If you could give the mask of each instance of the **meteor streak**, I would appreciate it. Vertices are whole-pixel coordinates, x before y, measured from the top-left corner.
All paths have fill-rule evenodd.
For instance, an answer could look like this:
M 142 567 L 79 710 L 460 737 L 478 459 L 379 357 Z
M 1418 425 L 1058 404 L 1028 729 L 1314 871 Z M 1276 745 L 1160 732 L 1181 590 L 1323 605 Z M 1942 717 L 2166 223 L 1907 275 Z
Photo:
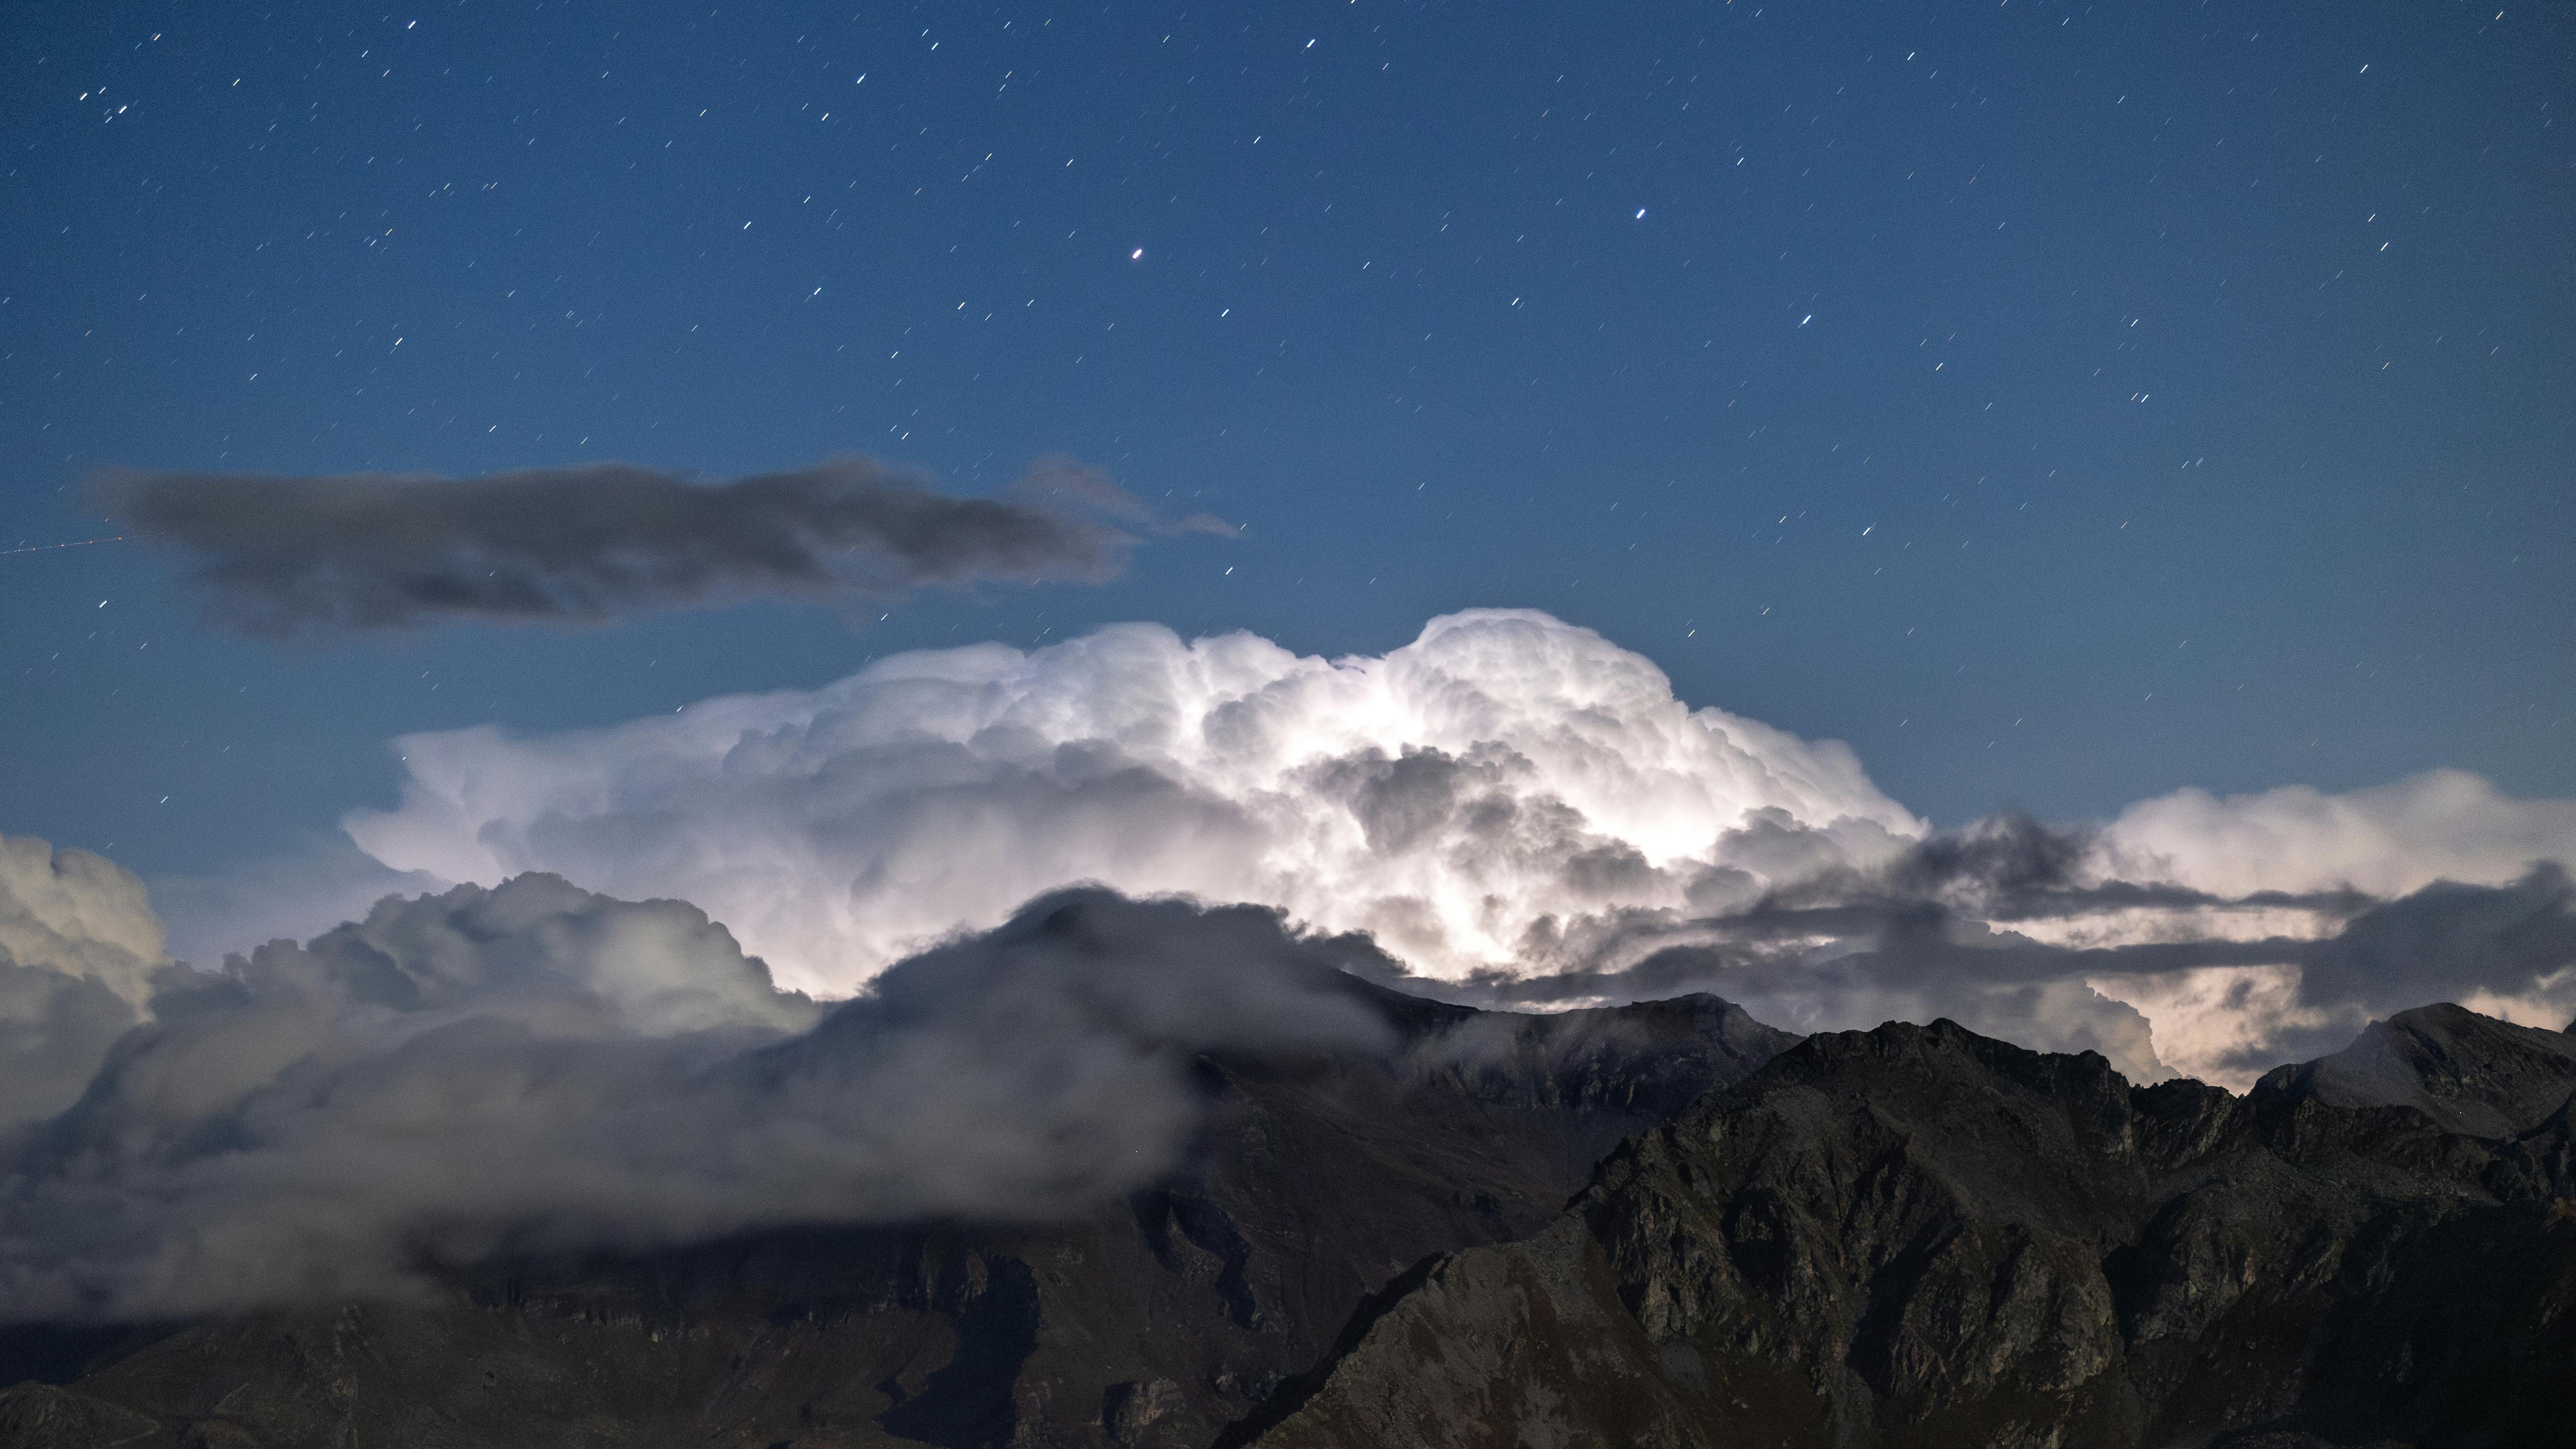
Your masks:
M 127 536 L 119 536 L 77 541 L 49 545 L 27 546 L 0 551 L 0 556 L 91 545 L 125 540 Z

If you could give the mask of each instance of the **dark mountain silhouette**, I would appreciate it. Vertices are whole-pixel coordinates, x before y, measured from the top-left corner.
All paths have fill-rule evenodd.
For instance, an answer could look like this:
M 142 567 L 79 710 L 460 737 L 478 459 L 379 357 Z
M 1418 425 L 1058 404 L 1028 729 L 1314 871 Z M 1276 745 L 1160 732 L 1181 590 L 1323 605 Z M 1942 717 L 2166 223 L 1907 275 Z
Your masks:
M 2245 1098 L 2187 1080 L 2134 1088 L 2094 1056 L 2040 1055 L 1940 1022 L 1816 1036 L 1613 1153 L 1586 1194 L 1538 1235 L 1431 1259 L 1349 1325 L 1335 1354 L 1218 1441 L 1272 1448 L 1526 1444 L 1941 1446 L 2568 1445 L 2576 1436 L 2576 1176 L 2571 1176 L 2576 1054 L 2568 1038 L 2435 1005 L 2374 1025 L 2346 1052 L 2269 1075 Z

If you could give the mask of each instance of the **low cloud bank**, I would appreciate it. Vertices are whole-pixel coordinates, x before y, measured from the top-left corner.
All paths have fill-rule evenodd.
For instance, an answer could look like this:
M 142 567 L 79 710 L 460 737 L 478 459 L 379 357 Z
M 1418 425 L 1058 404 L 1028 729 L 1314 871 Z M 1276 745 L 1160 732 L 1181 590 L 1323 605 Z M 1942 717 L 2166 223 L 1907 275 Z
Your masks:
M 123 471 L 93 477 L 88 498 L 138 537 L 188 552 L 212 622 L 255 635 L 403 628 L 449 621 L 591 623 L 648 611 L 764 595 L 808 599 L 890 595 L 929 585 L 1105 579 L 1119 571 L 1142 534 L 1234 531 L 1203 513 L 1170 523 L 1095 469 L 1044 459 L 1000 499 L 937 493 L 917 477 L 867 458 L 847 457 L 711 485 L 665 471 L 617 463 L 523 470 L 461 480 L 370 474 L 295 477 Z
M 503 1253 L 666 1246 L 757 1228 L 943 1215 L 1034 1220 L 1082 1210 L 1173 1167 L 1200 1117 L 1186 1063 L 1210 1046 L 1389 1050 L 1387 1027 L 1349 991 L 1343 967 L 1395 970 L 1363 942 L 1298 937 L 1273 912 L 1068 893 L 1037 900 L 997 931 L 951 942 L 882 973 L 867 994 L 831 1010 L 775 986 L 723 928 L 680 901 L 621 902 L 534 874 L 498 886 L 380 902 L 367 917 L 304 944 L 276 941 L 209 973 L 165 966 L 145 1003 L 86 1065 L 26 1051 L 23 1037 L 0 1037 L 0 1071 L 51 1082 L 68 1111 L 0 1133 L 0 1319 L 131 1319 L 421 1292 L 439 1270 Z M 16 967 L 91 982 L 61 966 Z
M 2388 896 L 2413 891 L 2443 879 L 2491 883 L 2518 877 L 2536 860 L 2576 861 L 2576 800 L 2515 800 L 2476 774 L 2436 769 L 2398 782 L 2333 796 L 2299 785 L 2225 798 L 2190 788 L 2128 806 L 2103 832 L 2104 869 L 2133 878 L 2167 880 L 2216 892 L 2354 890 Z

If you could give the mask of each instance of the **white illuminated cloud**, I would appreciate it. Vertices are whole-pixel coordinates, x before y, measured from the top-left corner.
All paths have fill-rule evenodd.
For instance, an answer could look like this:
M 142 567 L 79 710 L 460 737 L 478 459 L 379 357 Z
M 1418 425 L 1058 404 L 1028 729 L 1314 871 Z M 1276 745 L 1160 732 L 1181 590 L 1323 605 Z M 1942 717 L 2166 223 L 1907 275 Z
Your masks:
M 389 867 L 484 884 L 542 869 L 622 897 L 676 896 L 705 907 L 795 988 L 845 993 L 923 941 L 994 924 L 1036 892 L 1074 882 L 1276 904 L 1315 928 L 1369 930 L 1418 970 L 1444 976 L 1524 962 L 1533 942 L 1620 910 L 1709 908 L 1737 902 L 1822 853 L 1850 864 L 1881 860 L 1926 826 L 1873 786 L 1848 748 L 1679 701 L 1656 665 L 1592 632 L 1532 611 L 1477 610 L 1431 620 L 1417 640 L 1382 657 L 1309 658 L 1244 632 L 1186 642 L 1159 625 L 1122 625 L 1029 653 L 995 644 L 897 655 L 820 690 L 720 698 L 612 728 L 524 738 L 486 727 L 403 737 L 407 778 L 396 810 L 355 812 L 343 823 L 361 848 Z
M 140 1006 L 152 992 L 151 976 L 166 962 L 164 928 L 150 906 L 143 883 L 124 868 L 88 850 L 68 849 L 58 852 L 42 839 L 0 837 L 0 959 L 66 976 L 92 979 L 123 1001 Z
M 2334 890 L 2347 886 L 2376 895 L 2398 895 L 2442 879 L 2497 885 L 2520 875 L 2534 860 L 2576 861 L 2576 800 L 2519 800 L 2503 795 L 2488 780 L 2463 770 L 2441 769 L 2336 796 L 2296 785 L 2223 798 L 2193 787 L 2130 805 L 2107 828 L 2099 841 L 2103 874 L 2134 880 L 2166 880 L 2221 894 Z
M 1307 658 L 1245 633 L 1186 642 L 1159 625 L 1122 625 L 1033 652 L 993 645 L 898 655 L 818 690 L 729 697 L 606 729 L 520 737 L 489 727 L 403 737 L 406 777 L 399 807 L 344 821 L 359 847 L 390 869 L 487 884 L 539 869 L 623 898 L 673 897 L 699 904 L 796 989 L 846 994 L 922 945 L 995 925 L 1031 896 L 1072 883 L 1272 905 L 1315 931 L 1361 931 L 1429 977 L 1564 981 L 1526 1000 L 1564 1004 L 1660 950 L 1726 935 L 1700 926 L 1795 886 L 1775 903 L 1860 902 L 1911 888 L 1899 860 L 1927 827 L 1875 787 L 1849 749 L 1678 700 L 1655 665 L 1590 631 L 1529 611 L 1474 611 L 1431 620 L 1417 640 L 1382 657 Z M 1793 973 L 1712 975 L 1665 986 L 1736 994 L 1787 1025 L 1814 1028 L 1945 1014 L 2037 1047 L 2103 1050 L 2139 1076 L 2179 1069 L 2242 1087 L 2276 1049 L 2307 1049 L 2366 1018 L 2349 968 L 2328 987 L 2305 983 L 2301 963 L 2369 901 L 2388 902 L 2444 879 L 2502 888 L 2537 860 L 2576 861 L 2576 801 L 2514 800 L 2473 774 L 2440 771 L 2342 796 L 2295 786 L 2226 799 L 2190 789 L 2130 806 L 2079 850 L 2064 906 L 2009 921 L 2010 937 L 2061 950 L 2196 944 L 2186 964 L 2146 975 L 2068 956 L 2065 976 L 1975 978 L 1974 955 L 1910 976 L 1849 977 L 1834 961 L 1877 940 L 1868 911 L 1805 946 L 1775 937 L 1763 949 Z M 2496 978 L 2408 982 L 2538 1020 L 2576 1003 L 2576 970 L 2549 976 L 2544 964 Z M 2211 897 L 2157 900 L 2112 887 L 2163 882 Z M 1976 917 L 1975 889 L 1944 907 Z
M 0 1137 L 12 1125 L 44 1118 L 72 1104 L 120 1034 L 146 1016 L 156 977 L 169 969 L 162 926 L 148 903 L 144 886 L 134 875 L 98 854 L 71 848 L 58 852 L 43 840 L 0 836 Z

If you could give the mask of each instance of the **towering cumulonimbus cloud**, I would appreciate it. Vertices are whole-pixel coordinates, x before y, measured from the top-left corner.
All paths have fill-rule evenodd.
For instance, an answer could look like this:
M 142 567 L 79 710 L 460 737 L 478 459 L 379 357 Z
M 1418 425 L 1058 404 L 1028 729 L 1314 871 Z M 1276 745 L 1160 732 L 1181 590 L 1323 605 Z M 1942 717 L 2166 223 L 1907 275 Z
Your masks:
M 89 480 L 89 502 L 124 520 L 132 536 L 188 551 L 212 621 L 253 634 L 286 635 L 314 629 L 386 629 L 453 621 L 586 623 L 658 609 L 765 595 L 812 599 L 897 593 L 928 585 L 1102 579 L 1117 572 L 1142 534 L 1236 532 L 1205 513 L 1169 522 L 1096 469 L 1045 458 L 1000 499 L 941 494 L 916 476 L 867 458 L 846 457 L 710 485 L 662 470 L 615 463 L 523 470 L 460 480 L 382 474 L 296 477 L 116 471 Z
M 485 728 L 404 737 L 401 805 L 344 822 L 361 848 L 393 868 L 481 882 L 542 868 L 619 895 L 677 895 L 704 906 L 799 988 L 844 993 L 923 941 L 995 923 L 1032 894 L 1076 882 L 1271 904 L 1323 930 L 1366 930 L 1420 972 L 1446 977 L 1555 959 L 1628 913 L 1720 911 L 1818 867 L 1887 860 L 1926 827 L 1872 785 L 1848 749 L 1677 700 L 1659 668 L 1593 633 L 1535 612 L 1486 610 L 1434 619 L 1414 642 L 1382 657 L 1306 658 L 1244 633 L 1186 642 L 1160 626 L 1124 625 L 1032 652 L 991 645 L 896 656 L 816 691 L 722 698 L 614 728 L 528 739 Z
M 1655 665 L 1587 630 L 1529 611 L 1475 611 L 1432 620 L 1417 640 L 1382 657 L 1310 658 L 1243 633 L 1186 642 L 1155 625 L 1118 626 L 1031 653 L 996 645 L 898 655 L 821 690 L 725 698 L 613 728 L 530 738 L 485 728 L 406 737 L 402 803 L 345 821 L 357 844 L 388 867 L 487 883 L 538 868 L 624 895 L 677 895 L 704 905 L 801 989 L 837 995 L 923 943 L 998 922 L 1028 896 L 1076 882 L 1269 904 L 1322 931 L 1359 931 L 1461 999 L 1552 1005 L 1715 990 L 1786 1026 L 1820 1030 L 1942 1015 L 2040 1048 L 2101 1050 L 2132 1076 L 2185 1072 L 2238 1085 L 2290 1055 L 2338 1046 L 2369 1014 L 2441 994 L 2530 1025 L 2576 1009 L 2576 975 L 2549 963 L 2565 908 L 2542 862 L 2576 860 L 2576 802 L 2511 800 L 2477 777 L 2447 771 L 2336 797 L 2298 787 L 2221 800 L 2193 790 L 2137 804 L 2097 830 L 2005 818 L 1939 836 L 1872 785 L 1850 750 L 1679 701 Z M 2386 943 L 2448 919 L 2431 974 Z M 2438 881 L 2475 889 L 2445 906 Z

